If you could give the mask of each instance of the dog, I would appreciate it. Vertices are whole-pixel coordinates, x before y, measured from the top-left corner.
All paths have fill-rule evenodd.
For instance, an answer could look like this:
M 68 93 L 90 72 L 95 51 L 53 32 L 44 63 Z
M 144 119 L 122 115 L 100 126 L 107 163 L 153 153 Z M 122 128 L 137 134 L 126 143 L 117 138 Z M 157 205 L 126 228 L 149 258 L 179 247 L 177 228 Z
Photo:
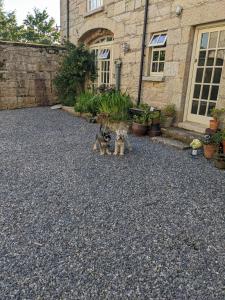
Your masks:
M 129 151 L 132 151 L 132 148 L 128 138 L 128 135 L 126 130 L 116 130 L 115 148 L 114 155 L 119 155 L 123 156 L 125 152 L 126 144 Z
M 108 127 L 101 125 L 100 128 L 99 132 L 96 136 L 95 142 L 93 148 L 94 151 L 98 150 L 98 147 L 99 145 L 100 155 L 111 155 L 111 153 L 109 149 L 109 144 L 111 140 L 111 135 L 109 130 Z

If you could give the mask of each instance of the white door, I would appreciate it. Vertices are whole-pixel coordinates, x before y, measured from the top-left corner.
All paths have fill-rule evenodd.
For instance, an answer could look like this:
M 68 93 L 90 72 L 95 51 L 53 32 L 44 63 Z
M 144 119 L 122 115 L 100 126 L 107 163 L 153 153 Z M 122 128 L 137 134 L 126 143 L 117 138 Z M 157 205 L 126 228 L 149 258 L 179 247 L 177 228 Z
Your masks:
M 190 96 L 188 104 L 187 119 L 189 121 L 200 123 L 206 125 L 208 124 L 210 117 L 210 111 L 216 106 L 218 99 L 221 77 L 223 70 L 225 54 L 225 27 L 219 27 L 201 30 L 198 31 L 197 44 L 195 54 L 193 60 L 192 76 L 191 79 Z

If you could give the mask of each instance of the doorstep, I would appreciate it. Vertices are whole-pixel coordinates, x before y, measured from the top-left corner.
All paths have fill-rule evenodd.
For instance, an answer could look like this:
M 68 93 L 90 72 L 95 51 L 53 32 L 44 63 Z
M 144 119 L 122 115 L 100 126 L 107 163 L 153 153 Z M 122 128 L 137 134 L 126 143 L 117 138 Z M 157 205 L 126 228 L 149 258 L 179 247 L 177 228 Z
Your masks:
M 161 129 L 163 136 L 164 137 L 179 141 L 188 145 L 194 140 L 192 139 L 202 139 L 203 135 L 203 134 L 188 130 L 177 127 L 173 127 L 169 128 L 163 128 Z
M 198 123 L 185 121 L 186 122 L 182 122 L 178 123 L 178 127 L 184 129 L 199 133 L 200 133 L 204 134 L 207 127 L 204 125 Z
M 190 149 L 190 146 L 188 144 L 181 141 L 166 137 L 162 136 L 158 136 L 160 137 L 153 137 L 152 136 L 151 141 L 157 143 L 161 143 L 161 144 L 169 146 L 174 147 L 180 150 L 185 150 Z

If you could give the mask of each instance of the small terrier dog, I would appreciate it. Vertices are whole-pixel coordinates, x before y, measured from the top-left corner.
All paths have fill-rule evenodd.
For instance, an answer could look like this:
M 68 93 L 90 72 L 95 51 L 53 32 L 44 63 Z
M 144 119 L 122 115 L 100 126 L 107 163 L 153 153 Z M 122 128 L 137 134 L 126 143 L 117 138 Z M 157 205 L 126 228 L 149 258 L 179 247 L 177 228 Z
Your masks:
M 128 138 L 128 135 L 126 130 L 118 130 L 116 131 L 115 148 L 114 155 L 119 155 L 123 156 L 125 151 L 126 143 L 127 145 L 127 149 L 128 147 L 129 151 L 132 151 L 132 148 Z
M 99 145 L 100 155 L 111 155 L 111 153 L 109 149 L 109 144 L 111 140 L 111 137 L 109 129 L 105 126 L 103 127 L 101 124 L 99 132 L 96 136 L 95 143 L 93 147 L 94 152 L 95 151 L 98 150 L 98 147 Z

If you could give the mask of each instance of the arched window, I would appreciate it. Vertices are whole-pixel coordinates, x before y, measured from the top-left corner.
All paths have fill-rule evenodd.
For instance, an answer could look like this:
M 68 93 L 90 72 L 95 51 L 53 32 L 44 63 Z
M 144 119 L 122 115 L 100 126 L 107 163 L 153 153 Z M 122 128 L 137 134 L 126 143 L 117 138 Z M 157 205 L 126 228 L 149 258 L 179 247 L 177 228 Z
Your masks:
M 93 42 L 90 46 L 91 51 L 95 53 L 96 62 L 96 66 L 98 71 L 98 76 L 94 85 L 95 85 L 95 87 L 105 84 L 104 85 L 108 86 L 112 84 L 112 76 L 113 56 L 112 45 L 113 41 L 113 37 L 111 36 L 105 36 L 97 39 Z

